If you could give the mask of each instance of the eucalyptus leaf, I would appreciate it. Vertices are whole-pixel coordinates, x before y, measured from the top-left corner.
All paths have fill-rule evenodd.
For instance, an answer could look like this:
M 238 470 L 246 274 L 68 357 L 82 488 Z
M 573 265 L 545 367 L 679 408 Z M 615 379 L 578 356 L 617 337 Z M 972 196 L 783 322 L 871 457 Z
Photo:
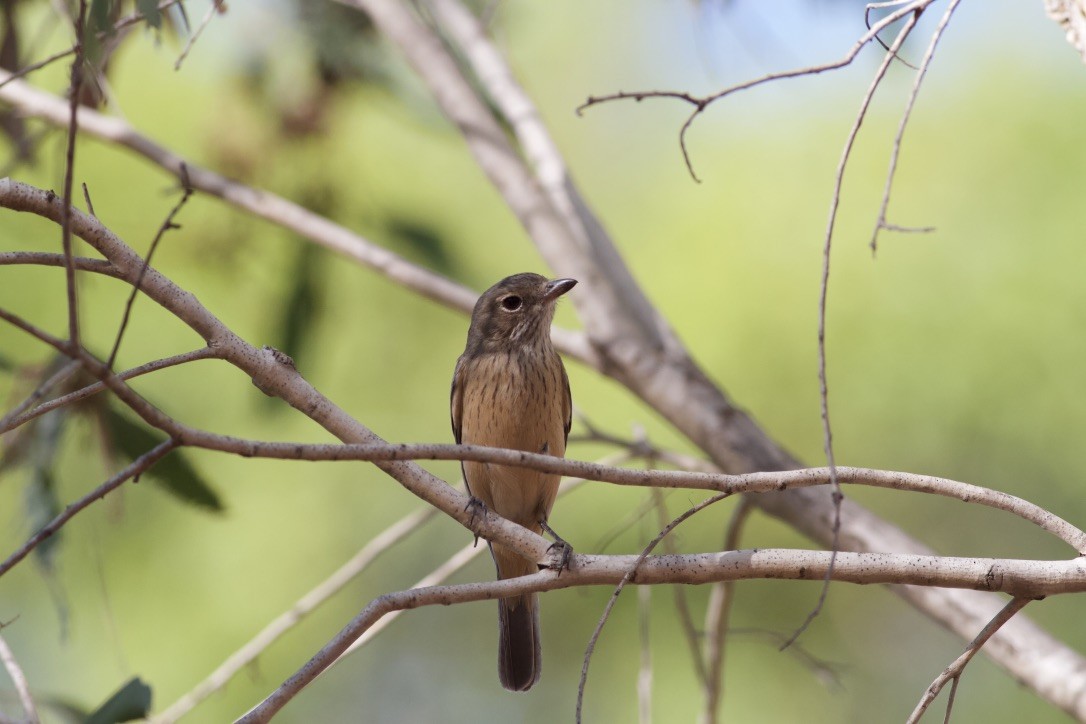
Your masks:
M 224 507 L 217 493 L 180 451 L 175 451 L 160 460 L 151 468 L 143 474 L 179 500 L 212 512 L 222 512 Z M 109 408 L 102 414 L 114 448 L 129 461 L 136 459 L 164 440 L 164 436 L 130 420 L 113 408 Z
M 152 700 L 152 689 L 138 677 L 133 677 L 85 720 L 85 724 L 114 724 L 146 718 L 150 712 Z

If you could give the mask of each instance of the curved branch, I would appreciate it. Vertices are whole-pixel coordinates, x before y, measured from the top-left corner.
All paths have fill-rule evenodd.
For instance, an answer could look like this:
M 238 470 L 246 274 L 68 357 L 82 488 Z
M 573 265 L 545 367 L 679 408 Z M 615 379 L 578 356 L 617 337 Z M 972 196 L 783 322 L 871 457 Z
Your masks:
M 586 585 L 617 585 L 640 558 L 635 555 L 596 556 L 574 554 L 570 568 L 559 575 L 551 569 L 513 579 L 415 589 L 386 594 L 372 601 L 313 657 L 262 702 L 236 721 L 244 724 L 264 723 L 325 669 L 357 638 L 389 612 L 431 605 L 449 605 Z M 1053 594 L 1086 591 L 1086 560 L 1080 558 L 1059 562 L 935 557 L 898 554 L 841 552 L 837 555 L 832 580 L 858 584 L 903 583 L 926 586 L 947 586 L 1008 593 L 1021 598 L 1035 598 Z M 675 583 L 698 584 L 720 581 L 758 579 L 819 581 L 827 574 L 830 552 L 781 549 L 758 549 L 706 554 L 668 555 L 644 558 L 637 569 L 636 585 Z

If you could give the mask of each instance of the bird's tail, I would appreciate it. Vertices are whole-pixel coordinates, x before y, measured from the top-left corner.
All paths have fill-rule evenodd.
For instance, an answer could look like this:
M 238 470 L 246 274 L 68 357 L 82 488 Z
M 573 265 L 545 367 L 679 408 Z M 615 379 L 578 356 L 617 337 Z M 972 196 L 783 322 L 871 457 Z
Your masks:
M 538 597 L 535 593 L 499 599 L 499 640 L 498 663 L 499 678 L 503 687 L 512 691 L 527 691 L 536 683 L 541 673 L 541 654 Z M 510 578 L 535 572 L 536 568 L 534 564 L 495 545 L 493 551 L 500 579 Z

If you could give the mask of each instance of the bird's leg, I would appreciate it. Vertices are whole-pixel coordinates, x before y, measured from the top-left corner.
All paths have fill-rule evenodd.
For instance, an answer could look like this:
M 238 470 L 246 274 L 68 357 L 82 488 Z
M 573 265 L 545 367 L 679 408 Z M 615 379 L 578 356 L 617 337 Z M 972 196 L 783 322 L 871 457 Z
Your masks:
M 564 570 L 569 570 L 573 549 L 571 545 L 563 539 L 550 527 L 545 519 L 541 519 L 539 523 L 543 531 L 544 531 L 553 538 L 555 542 L 548 548 L 548 552 L 552 557 L 552 563 L 547 568 L 558 571 L 558 575 Z
M 485 520 L 488 510 L 485 503 L 480 499 L 469 493 L 469 500 L 464 509 L 466 511 L 471 510 L 471 517 L 468 524 L 474 535 L 474 540 L 473 547 L 477 546 L 480 537 L 478 532 L 475 529 L 475 522 L 477 514 Z

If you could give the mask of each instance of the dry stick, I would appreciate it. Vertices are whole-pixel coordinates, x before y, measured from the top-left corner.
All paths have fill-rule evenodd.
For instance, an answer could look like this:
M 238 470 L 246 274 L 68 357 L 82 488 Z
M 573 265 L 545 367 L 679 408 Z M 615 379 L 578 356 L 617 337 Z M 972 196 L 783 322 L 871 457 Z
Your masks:
M 63 268 L 65 264 L 64 255 L 50 252 L 11 251 L 9 252 L 0 252 L 0 266 L 23 265 L 37 265 Z M 97 273 L 119 279 L 124 279 L 124 274 L 107 260 L 84 257 L 73 257 L 73 263 L 78 270 Z
M 778 491 L 827 484 L 830 479 L 829 469 L 817 468 L 734 475 L 666 470 L 630 469 L 519 451 L 470 445 L 440 444 L 319 444 L 262 442 L 214 434 L 192 428 L 168 418 L 123 386 L 114 375 L 106 385 L 121 395 L 145 421 L 175 437 L 184 445 L 232 453 L 247 457 L 320 461 L 354 461 L 386 462 L 422 459 L 485 462 L 528 468 L 554 474 L 569 475 L 622 485 L 709 490 L 729 493 Z M 924 475 L 841 466 L 836 469 L 838 482 L 935 494 L 1006 511 L 1023 518 L 1062 540 L 1081 554 L 1086 555 L 1086 533 L 1055 515 L 1021 498 L 975 485 Z M 0 317 L 54 346 L 64 343 L 0 307 Z
M 696 107 L 682 126 L 679 133 L 680 149 L 689 172 L 694 180 L 700 182 L 694 171 L 685 140 L 686 133 L 696 118 L 712 103 L 734 93 L 777 80 L 813 75 L 847 66 L 852 62 L 865 45 L 876 39 L 881 31 L 908 15 L 921 12 L 935 0 L 915 0 L 907 6 L 888 15 L 873 26 L 855 43 L 843 57 L 830 63 L 770 74 L 726 88 L 713 94 L 702 96 L 695 96 L 689 93 L 674 91 L 657 91 L 621 92 L 599 96 L 591 96 L 575 110 L 580 116 L 586 108 L 608 102 L 631 99 L 639 102 L 648 98 L 667 98 L 681 100 Z M 897 55 L 897 50 L 892 50 L 891 59 Z
M 907 720 L 907 724 L 917 723 L 948 681 L 954 681 L 956 685 L 964 669 L 974 656 L 984 645 L 992 635 L 1033 599 L 1016 597 L 1012 599 L 981 631 L 969 644 L 961 655 L 956 659 L 932 682 Z M 948 702 L 947 718 L 949 718 L 950 702 Z
M 667 525 L 644 549 L 627 571 L 614 590 L 587 644 L 578 687 L 575 715 L 575 721 L 580 724 L 582 720 L 582 706 L 590 661 L 597 642 L 619 596 L 627 583 L 632 581 L 641 565 L 656 546 L 677 526 L 701 510 L 731 495 L 731 493 L 725 492 L 713 496 L 690 508 Z
M 12 651 L 4 639 L 0 636 L 0 658 L 10 677 L 18 694 L 21 703 L 26 716 L 26 724 L 37 724 L 40 720 L 27 680 L 24 673 L 16 660 Z
M 703 655 L 707 672 L 705 680 L 705 706 L 701 718 L 701 724 L 714 724 L 718 719 L 724 689 L 723 678 L 725 655 L 730 616 L 733 607 L 735 584 L 733 580 L 713 584 L 706 612 Z M 754 507 L 749 497 L 744 496 L 739 501 L 727 525 L 722 549 L 726 551 L 737 549 L 746 522 Z
M 214 15 L 223 11 L 222 6 L 223 0 L 212 0 L 207 12 L 199 25 L 191 35 L 174 65 L 174 70 L 178 71 L 197 40 L 209 24 Z
M 381 462 L 413 460 L 440 460 L 485 462 L 531 469 L 553 474 L 569 475 L 627 486 L 677 488 L 736 493 L 780 491 L 829 484 L 830 476 L 828 468 L 814 468 L 734 475 L 666 470 L 646 470 L 615 467 L 521 451 L 470 445 L 440 444 L 333 444 L 275 443 L 244 440 L 204 432 L 170 420 L 162 429 L 175 435 L 184 445 L 234 453 L 245 457 L 321 461 L 358 461 Z M 1081 555 L 1086 555 L 1086 533 L 1044 509 L 1016 496 L 966 483 L 917 474 L 838 466 L 837 473 L 838 482 L 876 487 L 906 490 L 948 497 L 1005 511 L 1030 522 L 1065 542 Z M 133 409 L 150 424 L 160 427 L 165 421 L 143 407 Z M 0 308 L 0 319 L 11 315 Z
M 30 395 L 6 414 L 0 420 L 0 434 L 18 426 L 10 422 L 19 418 L 33 405 L 55 387 L 64 381 L 81 366 L 78 360 L 71 360 L 40 384 L 36 388 Z
M 132 286 L 130 294 L 126 302 L 121 322 L 110 354 L 106 362 L 106 367 L 112 369 L 130 318 L 131 311 L 145 275 L 149 267 L 153 256 L 163 236 L 168 230 L 180 228 L 173 220 L 192 196 L 193 190 L 189 182 L 186 167 L 182 163 L 180 175 L 184 191 L 181 199 L 176 203 L 160 226 L 152 242 L 144 259 L 140 272 Z
M 840 518 L 843 495 L 840 488 L 834 456 L 828 398 L 826 351 L 826 316 L 832 242 L 839 204 L 844 174 L 853 146 L 874 94 L 897 53 L 919 19 L 921 10 L 916 10 L 908 19 L 884 57 L 862 100 L 858 113 L 849 133 L 837 168 L 828 221 L 824 239 L 818 309 L 818 370 L 820 405 L 824 452 L 829 470 L 834 506 L 834 518 L 832 528 L 831 563 L 817 601 L 803 622 L 780 648 L 785 649 L 798 639 L 821 612 L 827 599 L 835 556 L 839 548 Z
M 87 10 L 87 0 L 80 0 L 76 28 L 76 50 L 71 69 L 68 128 L 61 222 L 62 246 L 65 259 L 66 284 L 68 305 L 69 348 L 73 357 L 80 346 L 79 333 L 75 269 L 72 257 L 71 220 L 75 146 L 78 125 L 77 112 L 83 79 L 84 48 L 83 43 Z
M 673 586 L 672 590 L 674 595 L 674 601 L 684 635 L 691 652 L 691 656 L 699 683 L 704 687 L 707 682 L 707 673 L 701 653 L 700 637 L 689 607 L 684 588 L 680 586 Z M 666 526 L 668 521 L 666 505 L 662 491 L 653 487 L 650 491 L 658 514 L 658 522 L 661 527 Z M 677 552 L 674 540 L 671 536 L 664 540 L 664 549 L 666 553 L 673 554 Z
M 938 43 L 960 0 L 951 0 L 932 35 L 931 40 L 920 64 L 893 142 L 886 183 L 875 228 L 872 235 L 870 246 L 873 255 L 877 253 L 877 243 L 879 232 L 884 229 L 893 231 L 926 233 L 934 231 L 934 227 L 923 227 L 911 228 L 889 224 L 886 217 L 893 183 L 896 173 L 903 136 L 922 83 L 935 52 Z
M 25 557 L 42 542 L 54 534 L 79 512 L 86 508 L 96 500 L 101 499 L 132 477 L 137 477 L 178 446 L 178 442 L 171 438 L 159 444 L 135 460 L 111 478 L 86 495 L 66 507 L 61 513 L 35 534 L 21 547 L 0 564 L 0 577 Z
M 16 428 L 37 417 L 60 407 L 80 401 L 105 389 L 106 385 L 99 381 L 58 398 L 53 399 L 17 416 L 9 415 L 0 420 L 0 434 Z M 126 380 L 171 367 L 198 360 L 220 358 L 219 352 L 211 347 L 203 347 L 192 351 L 157 360 L 117 373 L 118 378 Z

